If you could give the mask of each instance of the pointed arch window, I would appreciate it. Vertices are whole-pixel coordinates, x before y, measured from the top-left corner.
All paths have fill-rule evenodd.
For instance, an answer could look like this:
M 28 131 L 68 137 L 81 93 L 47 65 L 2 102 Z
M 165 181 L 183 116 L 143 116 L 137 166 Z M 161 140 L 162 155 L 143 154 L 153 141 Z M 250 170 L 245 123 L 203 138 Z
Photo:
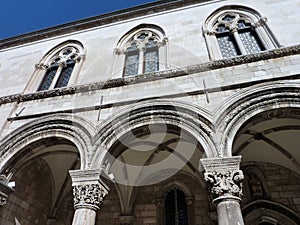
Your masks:
M 187 225 L 189 224 L 188 219 L 188 206 L 186 200 L 186 196 L 183 191 L 178 188 L 174 188 L 166 193 L 164 201 L 165 201 L 165 221 L 164 225 Z
M 38 91 L 51 90 L 49 89 L 60 88 L 68 86 L 72 77 L 74 82 L 73 74 L 76 67 L 81 60 L 82 56 L 82 51 L 81 46 L 71 45 L 66 45 L 61 47 L 57 50 L 53 50 L 46 58 L 44 63 L 35 65 L 37 66 L 35 67 L 41 71 L 45 71 L 43 75 L 43 79 L 42 79 L 38 88 Z
M 261 17 L 257 12 L 249 8 L 240 6 L 227 6 L 218 10 L 207 19 L 203 28 L 208 50 L 209 50 L 210 59 L 227 58 L 235 57 L 241 55 L 256 53 L 270 49 L 277 48 L 279 45 L 267 25 L 267 20 L 265 17 Z

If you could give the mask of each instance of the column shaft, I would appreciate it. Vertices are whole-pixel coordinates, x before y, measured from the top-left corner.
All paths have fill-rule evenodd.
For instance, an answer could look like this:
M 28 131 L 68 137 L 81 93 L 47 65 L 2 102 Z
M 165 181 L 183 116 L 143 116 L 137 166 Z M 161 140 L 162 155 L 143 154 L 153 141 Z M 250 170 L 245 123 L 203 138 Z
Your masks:
M 216 201 L 217 209 L 218 221 L 218 225 L 242 225 L 244 224 L 239 202 L 241 200 L 237 199 L 228 197 L 229 198 L 224 199 L 224 201 L 220 200 L 217 203 Z
M 72 225 L 95 225 L 96 219 L 96 211 L 91 209 L 81 208 L 77 209 L 76 210 L 74 216 Z

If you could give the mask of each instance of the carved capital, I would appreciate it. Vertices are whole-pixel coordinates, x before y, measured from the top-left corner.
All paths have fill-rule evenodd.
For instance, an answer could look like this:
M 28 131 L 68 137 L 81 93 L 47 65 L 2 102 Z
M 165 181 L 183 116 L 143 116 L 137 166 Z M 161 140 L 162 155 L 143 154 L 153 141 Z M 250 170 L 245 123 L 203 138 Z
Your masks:
M 214 199 L 220 197 L 224 196 L 228 196 L 241 197 L 242 193 L 242 182 L 244 178 L 243 173 L 239 168 L 239 165 L 241 158 L 239 155 L 238 157 L 226 158 L 212 158 L 202 159 L 201 161 L 205 169 L 204 178 L 209 184 L 210 186 L 211 193 Z
M 106 186 L 104 182 L 99 178 L 103 170 L 84 170 L 86 171 L 78 170 L 72 170 L 74 171 L 69 171 L 72 178 L 72 182 L 74 199 L 74 209 L 82 208 L 86 208 L 94 210 L 98 210 L 103 201 L 104 197 L 108 194 L 109 190 L 108 186 Z
M 224 170 L 226 171 L 221 171 L 205 172 L 204 177 L 204 178 L 211 186 L 211 192 L 214 197 L 218 197 L 223 195 L 226 194 L 230 194 L 237 197 L 241 197 L 242 193 L 242 181 L 244 177 L 242 171 L 240 170 L 232 171 L 228 171 Z
M 265 25 L 268 21 L 266 17 L 261 17 L 258 21 L 253 24 L 252 26 L 256 28 L 257 27 Z
M 155 205 L 158 207 L 162 207 L 164 204 L 164 199 L 155 199 Z
M 35 69 L 45 70 L 48 69 L 49 66 L 45 64 L 41 63 L 37 63 L 36 65 L 35 63 Z
M 187 205 L 191 205 L 193 203 L 194 199 L 194 197 L 192 196 L 187 196 L 185 199 L 185 200 L 187 204 Z
M 213 30 L 207 29 L 203 29 L 203 33 L 210 36 L 215 35 L 216 35 L 217 32 Z
M 118 48 L 114 48 L 114 54 L 119 55 L 124 54 L 124 49 Z
M 82 60 L 84 61 L 86 57 L 83 53 L 82 55 L 78 55 L 75 59 L 75 62 L 78 63 Z
M 101 203 L 102 203 L 104 198 L 108 193 L 108 191 L 100 185 L 98 184 L 83 184 L 85 185 L 81 185 L 73 186 L 74 203 L 75 209 L 78 208 L 89 208 L 94 209 L 96 210 L 100 208 Z
M 62 68 L 63 68 L 67 66 L 66 62 L 60 62 L 58 66 Z

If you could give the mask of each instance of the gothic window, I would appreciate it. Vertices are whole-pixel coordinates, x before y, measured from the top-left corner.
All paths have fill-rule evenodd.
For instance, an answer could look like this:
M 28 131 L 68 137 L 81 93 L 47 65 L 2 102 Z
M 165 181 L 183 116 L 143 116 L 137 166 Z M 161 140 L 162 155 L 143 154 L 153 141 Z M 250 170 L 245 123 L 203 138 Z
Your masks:
M 220 58 L 229 58 L 247 54 L 257 53 L 266 50 L 275 48 L 279 46 L 277 42 L 266 25 L 267 20 L 252 9 L 240 6 L 233 6 L 231 7 L 227 6 L 218 10 L 209 17 L 206 22 L 204 28 L 204 37 L 205 37 L 210 56 L 211 59 Z
M 129 46 L 126 48 L 125 53 L 126 54 L 125 61 L 124 76 L 128 76 L 137 74 L 142 73 L 154 72 L 159 70 L 159 58 L 158 49 L 159 37 L 154 32 L 148 31 L 141 31 L 133 36 L 129 42 Z
M 81 50 L 82 52 L 81 46 L 74 44 L 64 45 L 55 50 L 50 51 L 50 53 L 45 58 L 44 62 L 35 66 L 40 71 L 44 71 L 43 75 L 43 79 L 41 81 L 39 86 L 38 91 L 50 90 L 50 89 L 66 87 L 70 84 L 70 80 L 73 75 L 75 67 L 80 61 L 82 56 Z
M 175 188 L 166 193 L 164 201 L 165 201 L 165 221 L 164 225 L 188 225 L 188 208 L 186 200 L 186 196 L 183 191 L 177 188 Z
M 121 64 L 124 65 L 122 69 L 123 73 L 121 74 L 124 76 L 131 76 L 139 74 L 155 72 L 166 68 L 166 38 L 162 29 L 154 25 L 147 25 L 143 24 L 133 29 L 123 36 L 119 42 L 118 46 L 115 51 L 119 57 L 115 65 Z

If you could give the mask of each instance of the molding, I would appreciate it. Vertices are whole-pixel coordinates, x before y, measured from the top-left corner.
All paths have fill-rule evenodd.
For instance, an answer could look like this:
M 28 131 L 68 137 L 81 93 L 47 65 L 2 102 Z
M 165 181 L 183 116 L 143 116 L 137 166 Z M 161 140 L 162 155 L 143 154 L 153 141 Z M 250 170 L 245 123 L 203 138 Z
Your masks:
M 0 97 L 0 105 L 9 103 L 18 102 L 16 103 L 41 99 L 73 94 L 117 87 L 140 83 L 148 82 L 158 80 L 188 75 L 223 68 L 255 62 L 263 60 L 272 59 L 288 56 L 300 54 L 300 45 L 294 45 L 296 46 L 284 47 L 259 53 L 244 55 L 228 59 L 222 59 L 194 65 L 173 69 L 163 71 L 159 71 L 145 74 L 141 74 L 134 76 L 112 79 L 105 82 L 99 82 L 68 87 L 62 88 L 43 91 L 39 91 L 34 93 L 24 94 L 19 93 L 12 95 Z

